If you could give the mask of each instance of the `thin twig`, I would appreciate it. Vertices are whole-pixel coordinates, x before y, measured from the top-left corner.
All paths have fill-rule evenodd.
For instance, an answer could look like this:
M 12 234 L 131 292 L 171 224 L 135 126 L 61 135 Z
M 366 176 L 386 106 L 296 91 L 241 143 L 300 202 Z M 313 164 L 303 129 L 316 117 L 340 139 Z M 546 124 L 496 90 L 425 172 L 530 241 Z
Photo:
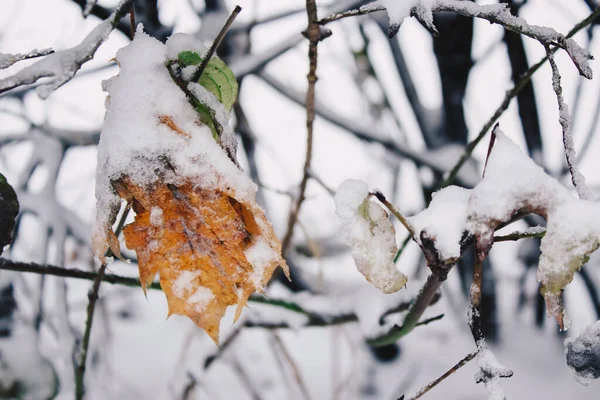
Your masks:
M 323 25 L 349 17 L 365 15 L 375 12 L 385 11 L 386 9 L 385 7 L 377 5 L 375 6 L 364 5 L 356 9 L 349 10 L 339 13 L 334 13 L 316 22 L 320 25 Z
M 411 306 L 403 322 L 402 326 L 397 326 L 395 327 L 385 334 L 375 338 L 367 340 L 368 343 L 373 346 L 382 346 L 394 343 L 407 334 L 412 331 L 415 327 L 419 325 L 419 320 L 428 306 L 431 304 L 442 282 L 437 275 L 432 273 L 428 277 L 425 283 L 415 301 Z
M 92 287 L 88 293 L 88 302 L 86 323 L 78 360 L 75 371 L 75 389 L 76 399 L 80 400 L 84 398 L 85 393 L 84 376 L 86 368 L 86 363 L 90 340 L 94 313 L 100 285 L 104 277 L 107 264 L 104 262 L 100 267 L 96 277 L 95 278 Z M 128 203 L 122 214 L 114 235 L 118 236 L 123 228 L 127 217 L 131 208 L 131 203 Z M 113 253 L 111 249 L 106 252 L 106 257 L 112 257 Z
M 494 236 L 494 243 L 501 242 L 512 241 L 516 241 L 521 239 L 534 238 L 541 238 L 545 236 L 546 232 L 544 229 L 540 231 L 532 232 L 515 232 L 508 234 L 504 235 L 500 235 Z
M 477 345 L 484 341 L 481 325 L 481 314 L 482 306 L 481 302 L 482 296 L 483 268 L 483 264 L 486 254 L 478 249 L 477 249 L 475 257 L 473 272 L 473 280 L 470 288 L 469 309 L 468 316 L 469 326 L 474 339 Z
M 135 38 L 136 27 L 136 23 L 135 12 L 134 2 L 132 2 L 129 14 L 130 14 L 130 21 L 131 33 L 131 37 L 132 39 Z
M 28 59 L 36 58 L 48 55 L 54 53 L 54 49 L 48 48 L 47 49 L 37 50 L 32 50 L 31 52 L 24 54 L 4 54 L 0 53 L 0 69 L 4 69 L 9 67 L 17 62 Z
M 459 171 L 463 165 L 470 157 L 475 148 L 500 117 L 507 109 L 512 99 L 516 97 L 529 82 L 534 74 L 539 70 L 548 59 L 547 55 L 522 75 L 521 78 L 512 89 L 507 92 L 503 101 L 490 118 L 484 125 L 476 137 L 467 146 L 463 154 L 459 160 L 451 170 L 447 177 L 439 187 L 445 187 L 453 183 L 457 176 Z M 564 38 L 570 38 L 595 20 L 600 14 L 600 7 L 597 7 L 589 16 L 574 26 Z M 559 47 L 553 47 L 551 50 L 553 53 L 557 51 Z
M 203 72 L 207 66 L 210 60 L 215 53 L 218 47 L 224 38 L 227 32 L 242 9 L 239 5 L 236 5 L 226 22 L 212 44 L 198 68 L 194 73 L 190 81 L 193 82 L 197 82 L 200 78 Z
M 585 182 L 585 178 L 578 169 L 576 165 L 576 153 L 571 132 L 571 119 L 569 109 L 564 100 L 561 83 L 561 76 L 553 54 L 550 48 L 546 45 L 546 52 L 552 72 L 552 86 L 557 98 L 559 113 L 559 121 L 562 129 L 562 133 L 564 149 L 567 164 L 571 177 L 572 183 L 581 199 L 590 200 L 595 199 Z
M 378 191 L 375 191 L 371 194 L 374 196 L 397 218 L 407 230 L 411 237 L 414 238 L 415 234 L 414 229 L 407 219 L 401 214 L 395 206 L 386 199 L 382 192 Z
M 429 391 L 449 376 L 465 365 L 470 361 L 476 357 L 477 353 L 478 352 L 474 352 L 469 354 L 462 359 L 455 365 L 439 377 L 428 384 L 424 387 L 419 390 L 416 394 L 408 399 L 406 400 L 416 400 L 420 398 Z
M 303 379 L 298 366 L 287 349 L 287 348 L 281 338 L 277 333 L 272 333 L 272 337 L 277 345 L 281 353 L 284 357 L 291 368 L 293 373 L 294 379 L 300 390 L 304 399 L 306 400 L 310 400 L 311 397 L 306 384 Z
M 315 116 L 315 93 L 317 77 L 316 73 L 318 54 L 317 50 L 319 41 L 323 39 L 321 29 L 316 22 L 318 18 L 316 0 L 306 0 L 306 9 L 308 20 L 308 26 L 304 34 L 308 38 L 309 42 L 308 56 L 309 58 L 309 72 L 307 76 L 308 83 L 308 87 L 306 95 L 306 114 L 307 140 L 306 155 L 303 170 L 303 175 L 300 183 L 298 199 L 293 205 L 289 215 L 286 233 L 282 242 L 282 253 L 285 253 L 291 242 L 295 225 L 303 202 L 305 198 L 305 192 L 310 175 L 313 141 L 313 128 Z

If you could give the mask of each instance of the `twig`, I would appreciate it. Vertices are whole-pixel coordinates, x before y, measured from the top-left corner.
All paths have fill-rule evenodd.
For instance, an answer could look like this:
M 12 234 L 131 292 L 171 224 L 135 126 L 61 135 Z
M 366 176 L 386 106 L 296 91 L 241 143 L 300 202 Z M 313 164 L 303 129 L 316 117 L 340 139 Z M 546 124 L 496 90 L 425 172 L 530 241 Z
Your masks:
M 469 354 L 462 359 L 455 365 L 439 377 L 428 384 L 424 387 L 419 390 L 416 394 L 408 399 L 406 400 L 416 400 L 420 398 L 429 391 L 449 376 L 465 365 L 470 361 L 476 357 L 477 353 L 478 352 L 474 352 Z
M 285 345 L 285 344 L 277 333 L 273 333 L 272 336 L 280 351 L 283 355 L 287 362 L 290 366 L 293 373 L 294 379 L 300 390 L 304 399 L 306 400 L 310 400 L 311 396 L 310 395 L 307 387 L 303 379 L 299 369 Z
M 83 18 L 87 18 L 96 4 L 98 0 L 87 0 L 85 6 L 85 7 L 82 12 L 82 14 Z
M 131 33 L 131 37 L 132 39 L 135 38 L 136 25 L 135 10 L 134 3 L 132 2 L 129 14 L 130 14 L 130 21 Z
M 47 49 L 37 50 L 33 50 L 28 53 L 24 54 L 4 54 L 0 53 L 0 69 L 4 69 L 9 67 L 18 62 L 26 59 L 30 59 L 45 56 L 54 53 L 54 49 L 48 48 Z
M 364 5 L 356 9 L 354 9 L 339 13 L 334 13 L 316 22 L 320 25 L 323 25 L 349 17 L 365 15 L 375 12 L 385 11 L 386 9 L 385 7 L 377 5 L 374 6 Z
M 306 9 L 308 20 L 308 28 L 302 33 L 308 38 L 309 42 L 308 56 L 309 58 L 309 72 L 307 76 L 308 86 L 305 103 L 307 116 L 306 120 L 307 134 L 307 140 L 306 155 L 303 170 L 303 174 L 299 189 L 299 193 L 297 201 L 292 203 L 292 208 L 289 215 L 286 233 L 282 242 L 282 253 L 285 253 L 291 242 L 295 225 L 303 202 L 305 198 L 305 193 L 310 174 L 313 140 L 313 128 L 315 116 L 315 89 L 317 78 L 316 74 L 318 54 L 318 44 L 325 36 L 316 22 L 318 17 L 317 12 L 316 0 L 306 0 Z
M 546 232 L 545 230 L 534 232 L 515 232 L 508 234 L 504 235 L 500 235 L 494 236 L 494 243 L 500 242 L 511 241 L 516 241 L 521 239 L 532 238 L 541 238 L 545 236 Z
M 547 55 L 534 65 L 526 72 L 522 76 L 512 89 L 507 92 L 503 101 L 491 117 L 484 125 L 476 137 L 467 146 L 462 156 L 439 187 L 443 188 L 451 184 L 455 181 L 459 171 L 463 165 L 469 158 L 475 148 L 500 117 L 507 109 L 512 99 L 516 97 L 529 82 L 534 74 L 539 70 L 548 59 Z M 600 7 L 597 7 L 589 16 L 573 27 L 564 38 L 570 38 L 592 22 L 600 15 Z M 559 47 L 553 47 L 551 50 L 553 53 L 557 51 Z
M 75 389 L 76 399 L 80 400 L 84 398 L 85 393 L 84 376 L 86 368 L 86 363 L 90 340 L 93 321 L 94 312 L 100 286 L 104 276 L 107 265 L 105 261 L 100 267 L 96 277 L 95 278 L 92 287 L 88 293 L 88 302 L 86 323 L 83 337 L 75 372 Z M 131 203 L 128 203 L 122 214 L 114 234 L 118 236 L 123 228 L 127 217 L 131 208 Z M 114 255 L 110 248 L 106 254 L 106 258 Z
M 562 130 L 563 143 L 566 160 L 573 185 L 577 191 L 580 198 L 587 200 L 593 200 L 594 196 L 586 185 L 584 177 L 578 169 L 576 165 L 576 153 L 571 132 L 571 119 L 568 106 L 564 101 L 561 83 L 561 76 L 553 54 L 550 48 L 546 45 L 546 52 L 552 72 L 552 86 L 557 98 L 559 113 L 559 120 Z
M 430 305 L 436 294 L 442 282 L 436 274 L 432 273 L 428 277 L 424 285 L 415 301 L 410 308 L 409 311 L 404 320 L 402 326 L 397 326 L 385 334 L 376 338 L 367 340 L 368 343 L 373 346 L 382 346 L 394 343 L 414 329 L 419 324 L 419 320 L 427 307 Z
M 483 268 L 483 263 L 487 253 L 479 249 L 477 245 L 473 271 L 473 280 L 470 289 L 468 320 L 472 335 L 479 349 L 479 344 L 484 342 L 484 338 L 481 327 L 481 314 L 482 306 L 481 302 L 482 296 Z
M 250 302 L 283 308 L 289 311 L 302 314 L 308 317 L 307 321 L 303 326 L 307 327 L 328 326 L 354 322 L 358 321 L 358 317 L 354 314 L 325 315 L 312 312 L 303 308 L 299 305 L 290 301 L 279 299 L 274 299 L 254 294 L 249 299 Z M 0 258 L 0 270 L 7 270 L 21 272 L 32 273 L 95 281 L 99 275 L 98 273 L 76 269 L 69 269 L 55 266 L 21 262 Z M 126 277 L 113 274 L 108 274 L 104 273 L 101 279 L 104 282 L 132 287 L 140 287 L 141 285 L 139 278 Z M 255 328 L 275 329 L 296 328 L 284 322 L 278 323 L 264 323 L 250 320 L 245 323 L 244 327 Z M 384 312 L 382 318 L 396 312 L 400 312 L 409 307 L 406 303 L 402 303 Z M 157 290 L 162 290 L 158 282 L 152 282 L 148 289 Z M 227 339 L 221 346 L 221 348 L 226 347 Z M 438 299 L 434 297 L 432 304 Z
M 193 82 L 197 82 L 200 78 L 202 74 L 209 62 L 212 57 L 215 53 L 218 47 L 224 38 L 227 32 L 242 9 L 239 5 L 236 5 L 234 9 L 227 20 L 219 33 L 215 39 L 212 44 L 198 68 L 194 73 L 190 81 Z
M 412 239 L 412 235 L 409 234 L 403 241 L 395 255 L 393 260 L 395 264 L 396 263 L 406 248 L 408 244 Z
M 386 199 L 382 192 L 378 191 L 375 191 L 371 194 L 374 196 L 397 218 L 407 230 L 410 235 L 410 237 L 414 238 L 415 234 L 414 230 L 412 226 L 406 218 L 399 212 L 395 206 Z

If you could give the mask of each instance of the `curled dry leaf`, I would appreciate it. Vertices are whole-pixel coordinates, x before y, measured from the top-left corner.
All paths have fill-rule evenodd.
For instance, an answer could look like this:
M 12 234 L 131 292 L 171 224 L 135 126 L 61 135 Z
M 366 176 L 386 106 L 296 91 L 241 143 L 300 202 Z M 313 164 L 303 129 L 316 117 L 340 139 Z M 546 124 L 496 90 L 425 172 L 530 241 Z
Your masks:
M 349 179 L 341 184 L 335 196 L 336 212 L 341 222 L 345 241 L 352 249 L 352 254 L 359 272 L 364 275 L 367 280 L 384 293 L 394 293 L 407 284 L 407 277 L 396 268 L 394 261 L 395 254 L 398 250 L 395 237 L 395 229 L 382 207 L 370 199 L 368 188 L 366 184 L 360 181 Z
M 235 153 L 234 135 L 228 123 L 229 112 L 210 90 L 199 84 L 186 81 L 173 66 L 178 54 L 187 50 L 203 55 L 207 50 L 190 36 L 178 34 L 171 37 L 165 45 L 138 30 L 133 42 L 116 54 L 121 69 L 119 75 L 103 84 L 109 94 L 106 119 L 99 147 L 96 193 L 97 213 L 93 239 L 95 255 L 101 259 L 109 247 L 115 255 L 120 256 L 119 242 L 111 229 L 123 200 L 134 205 L 135 220 L 124 228 L 125 244 L 137 253 L 140 278 L 144 288 L 159 274 L 161 286 L 167 297 L 169 313 L 185 315 L 206 331 L 214 341 L 218 343 L 219 323 L 228 306 L 237 305 L 236 320 L 251 293 L 262 291 L 275 269 L 280 266 L 288 273 L 286 264 L 281 255 L 281 245 L 263 211 L 255 201 L 256 185 L 241 171 L 232 157 Z M 202 95 L 203 109 L 209 109 L 213 123 L 221 128 L 216 132 L 181 88 L 182 84 L 195 85 L 192 92 Z

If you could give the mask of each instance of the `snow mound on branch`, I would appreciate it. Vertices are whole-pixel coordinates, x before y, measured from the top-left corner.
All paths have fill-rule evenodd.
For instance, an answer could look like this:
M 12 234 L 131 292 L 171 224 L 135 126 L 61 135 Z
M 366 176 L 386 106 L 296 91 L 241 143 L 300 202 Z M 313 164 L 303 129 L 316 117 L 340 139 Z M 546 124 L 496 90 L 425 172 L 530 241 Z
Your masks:
M 352 255 L 355 261 L 357 268 L 365 277 L 370 282 L 384 293 L 392 293 L 401 289 L 407 283 L 407 277 L 396 269 L 394 262 L 395 255 L 398 250 L 396 243 L 394 226 L 381 206 L 370 200 L 369 190 L 366 184 L 357 180 L 346 180 L 339 188 L 335 196 L 336 212 L 342 224 L 342 230 L 345 241 L 352 249 Z
M 468 202 L 471 191 L 466 189 L 455 186 L 449 186 L 434 193 L 430 205 L 426 209 L 414 216 L 407 219 L 413 227 L 414 231 L 419 233 L 416 239 L 421 246 L 422 235 L 434 241 L 436 248 L 440 254 L 441 258 L 445 260 L 452 259 L 458 259 L 461 254 L 461 240 L 466 229 L 467 207 Z
M 380 0 L 381 5 L 387 9 L 391 25 L 401 25 L 405 17 L 409 17 L 413 8 L 415 8 L 415 12 L 429 25 L 433 26 L 433 21 L 432 8 L 435 4 L 437 0 Z

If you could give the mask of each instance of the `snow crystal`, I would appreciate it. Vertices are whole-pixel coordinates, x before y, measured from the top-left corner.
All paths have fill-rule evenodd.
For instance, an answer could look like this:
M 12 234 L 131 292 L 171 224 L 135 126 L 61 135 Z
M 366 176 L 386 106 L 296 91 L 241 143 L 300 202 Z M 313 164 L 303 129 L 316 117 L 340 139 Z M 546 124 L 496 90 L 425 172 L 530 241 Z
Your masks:
M 578 337 L 565 339 L 564 344 L 567 363 L 575 372 L 575 379 L 580 383 L 584 385 L 589 385 L 593 379 L 600 379 L 600 320 L 585 329 Z
M 368 187 L 362 182 L 355 180 L 346 180 L 339 188 L 335 196 L 336 212 L 342 224 L 342 228 L 345 241 L 352 249 L 352 255 L 358 269 L 372 284 L 385 293 L 391 293 L 397 291 L 407 283 L 407 277 L 397 270 L 393 260 L 397 250 L 395 238 L 395 230 L 382 207 L 369 199 Z
M 197 312 L 201 312 L 205 309 L 209 302 L 214 299 L 214 295 L 212 291 L 208 288 L 204 287 L 198 287 L 195 291 L 187 300 L 188 303 L 193 305 Z
M 181 298 L 188 292 L 192 289 L 192 281 L 200 275 L 200 271 L 191 271 L 183 270 L 179 271 L 179 275 L 173 284 L 172 287 L 173 292 L 176 296 Z
M 461 254 L 461 239 L 466 228 L 467 208 L 469 198 L 471 190 L 466 189 L 455 186 L 449 186 L 433 194 L 431 202 L 427 209 L 408 219 L 413 227 L 418 240 L 420 241 L 421 234 L 425 233 L 427 237 L 434 240 L 436 248 L 444 260 L 459 258 Z
M 155 226 L 161 226 L 164 224 L 163 213 L 162 209 L 159 207 L 155 206 L 151 208 L 150 217 L 150 223 Z
M 254 200 L 257 187 L 228 156 L 214 139 L 209 128 L 198 124 L 198 115 L 179 86 L 174 82 L 165 66 L 170 54 L 176 54 L 183 48 L 203 49 L 202 45 L 194 42 L 191 36 L 175 35 L 165 44 L 145 34 L 140 25 L 133 41 L 126 47 L 119 50 L 116 57 L 120 67 L 119 75 L 104 82 L 103 87 L 108 92 L 106 117 L 98 148 L 98 165 L 96 179 L 97 216 L 94 231 L 94 243 L 102 243 L 106 230 L 120 206 L 120 200 L 111 183 L 127 176 L 135 184 L 145 187 L 161 179 L 163 183 L 180 184 L 182 180 L 193 181 L 199 187 L 207 189 L 218 189 L 233 196 L 241 202 L 249 202 Z M 160 116 L 168 116 L 185 135 L 178 133 L 160 121 Z M 166 167 L 165 159 L 169 161 L 170 167 Z

